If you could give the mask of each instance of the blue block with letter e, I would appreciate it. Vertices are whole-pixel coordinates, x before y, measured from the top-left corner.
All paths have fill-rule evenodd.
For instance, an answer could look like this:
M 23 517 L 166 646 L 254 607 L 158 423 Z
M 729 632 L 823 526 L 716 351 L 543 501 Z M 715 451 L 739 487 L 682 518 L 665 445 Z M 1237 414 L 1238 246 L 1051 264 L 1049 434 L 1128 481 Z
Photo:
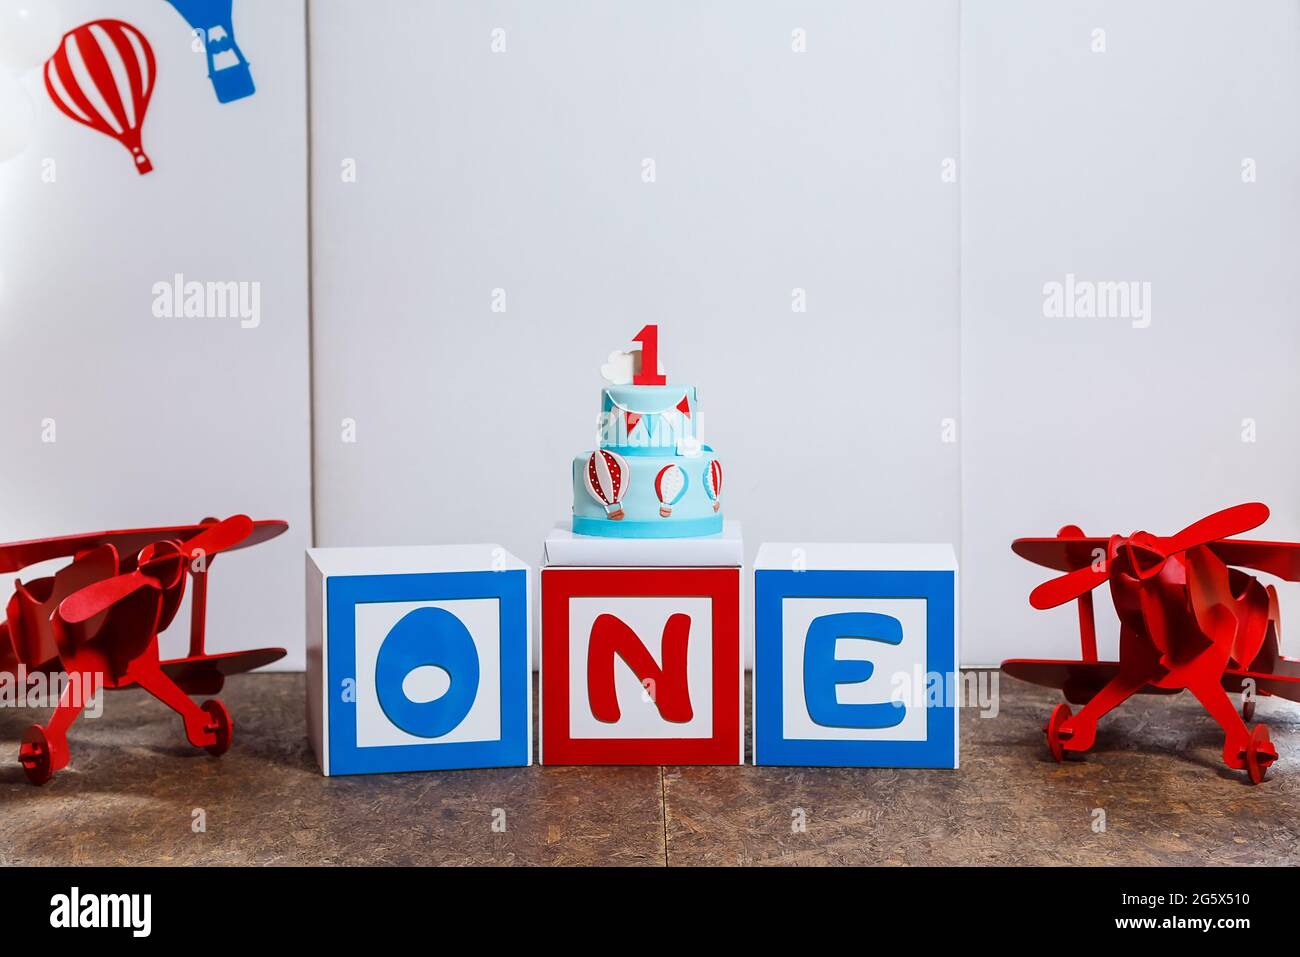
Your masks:
M 307 552 L 307 605 L 308 731 L 322 771 L 328 775 L 529 765 L 532 757 L 531 712 L 532 689 L 528 567 L 497 545 L 312 549 Z
M 766 544 L 760 548 L 755 565 L 755 630 L 753 707 L 754 763 L 760 765 L 955 768 L 958 764 L 959 674 L 956 615 L 957 564 L 950 545 Z

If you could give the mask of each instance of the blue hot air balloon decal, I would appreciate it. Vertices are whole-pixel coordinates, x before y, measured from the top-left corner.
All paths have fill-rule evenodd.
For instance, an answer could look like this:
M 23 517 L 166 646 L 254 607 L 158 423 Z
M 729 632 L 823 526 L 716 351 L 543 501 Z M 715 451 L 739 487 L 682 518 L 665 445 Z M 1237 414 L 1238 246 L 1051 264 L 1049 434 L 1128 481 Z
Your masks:
M 255 89 L 248 62 L 235 40 L 232 22 L 232 0 L 167 0 L 181 14 L 204 43 L 209 75 L 219 102 L 226 103 L 252 95 Z

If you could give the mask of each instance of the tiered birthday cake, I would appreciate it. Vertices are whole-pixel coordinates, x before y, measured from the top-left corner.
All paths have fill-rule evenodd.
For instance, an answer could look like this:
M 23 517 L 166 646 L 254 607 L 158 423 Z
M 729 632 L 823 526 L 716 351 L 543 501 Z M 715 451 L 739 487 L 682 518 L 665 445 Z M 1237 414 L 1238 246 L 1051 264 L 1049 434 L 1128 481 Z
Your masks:
M 603 371 L 611 383 L 603 390 L 596 451 L 574 457 L 572 474 L 574 487 L 573 530 L 576 534 L 632 538 L 694 537 L 722 532 L 723 520 L 720 505 L 723 469 L 709 446 L 701 444 L 697 436 L 698 408 L 694 386 L 672 386 L 657 369 L 657 327 L 647 326 L 636 338 L 643 343 L 642 353 L 615 353 Z

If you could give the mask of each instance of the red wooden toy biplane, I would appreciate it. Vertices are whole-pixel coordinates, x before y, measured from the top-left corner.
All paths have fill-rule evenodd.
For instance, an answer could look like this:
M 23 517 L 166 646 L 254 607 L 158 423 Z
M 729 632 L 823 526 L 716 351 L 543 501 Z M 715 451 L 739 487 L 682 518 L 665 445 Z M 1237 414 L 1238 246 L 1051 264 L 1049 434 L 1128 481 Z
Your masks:
M 19 759 L 31 783 L 42 784 L 69 762 L 67 732 L 88 701 L 101 690 L 140 686 L 182 716 L 188 741 L 216 756 L 230 748 L 234 724 L 222 703 L 214 698 L 197 705 L 188 695 L 213 695 L 221 691 L 225 676 L 257 668 L 283 657 L 285 649 L 271 648 L 212 655 L 204 651 L 205 614 L 208 574 L 215 554 L 264 542 L 288 528 L 284 521 L 257 521 L 240 514 L 221 521 L 205 519 L 197 525 L 103 532 L 0 545 L 0 573 L 12 573 L 36 563 L 67 557 L 73 560 L 52 576 L 16 583 L 0 631 L 0 673 L 67 673 L 68 681 L 48 725 L 32 725 L 24 735 Z M 187 577 L 193 579 L 189 655 L 161 662 L 157 637 L 172 621 L 182 602 Z
M 1300 661 L 1279 654 L 1280 624 L 1277 591 L 1239 568 L 1255 569 L 1289 581 L 1300 581 L 1300 544 L 1231 539 L 1266 522 L 1270 511 L 1261 503 L 1249 503 L 1219 511 L 1166 538 L 1139 531 L 1129 536 L 1086 537 L 1077 526 L 1065 526 L 1055 538 L 1018 538 L 1011 547 L 1020 557 L 1067 574 L 1041 584 L 1029 595 L 1032 607 L 1043 610 L 1077 599 L 1083 660 L 1012 659 L 1001 666 L 1008 674 L 1032 683 L 1061 689 L 1068 702 L 1084 705 L 1076 716 L 1065 703 L 1057 705 L 1044 728 L 1051 753 L 1059 762 L 1067 752 L 1085 752 L 1093 745 L 1099 719 L 1135 693 L 1170 694 L 1189 689 L 1226 733 L 1222 757 L 1230 768 L 1247 770 L 1251 782 L 1260 783 L 1277 756 L 1265 724 L 1247 730 L 1257 695 L 1273 695 L 1300 702 Z M 1120 622 L 1119 661 L 1098 660 L 1091 591 L 1107 580 Z M 1243 693 L 1241 715 L 1227 695 Z

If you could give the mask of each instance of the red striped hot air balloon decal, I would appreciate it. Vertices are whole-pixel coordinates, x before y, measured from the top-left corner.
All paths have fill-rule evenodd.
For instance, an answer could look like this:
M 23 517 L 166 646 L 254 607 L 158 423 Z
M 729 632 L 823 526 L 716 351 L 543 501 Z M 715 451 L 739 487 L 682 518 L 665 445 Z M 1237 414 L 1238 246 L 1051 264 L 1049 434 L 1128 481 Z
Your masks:
M 45 64 L 44 76 L 46 89 L 56 106 L 70 118 L 118 141 L 131 152 L 138 173 L 144 174 L 152 171 L 152 165 L 141 144 L 141 130 L 156 77 L 154 54 L 146 38 L 134 27 L 122 21 L 106 19 L 88 22 L 65 34 L 58 49 Z
M 718 460 L 714 459 L 709 462 L 703 476 L 703 482 L 706 494 L 713 503 L 713 509 L 716 513 L 720 508 L 720 494 L 722 486 L 722 468 Z
M 593 452 L 588 461 L 586 472 L 586 487 L 590 495 L 605 507 L 607 517 L 613 520 L 621 520 L 625 514 L 621 504 L 630 476 L 630 469 L 626 460 L 616 453 L 604 449 Z
M 654 483 L 656 494 L 660 502 L 660 515 L 665 518 L 670 517 L 672 512 L 672 507 L 680 501 L 686 490 L 687 482 L 686 473 L 676 464 L 670 463 L 662 468 L 656 476 Z

